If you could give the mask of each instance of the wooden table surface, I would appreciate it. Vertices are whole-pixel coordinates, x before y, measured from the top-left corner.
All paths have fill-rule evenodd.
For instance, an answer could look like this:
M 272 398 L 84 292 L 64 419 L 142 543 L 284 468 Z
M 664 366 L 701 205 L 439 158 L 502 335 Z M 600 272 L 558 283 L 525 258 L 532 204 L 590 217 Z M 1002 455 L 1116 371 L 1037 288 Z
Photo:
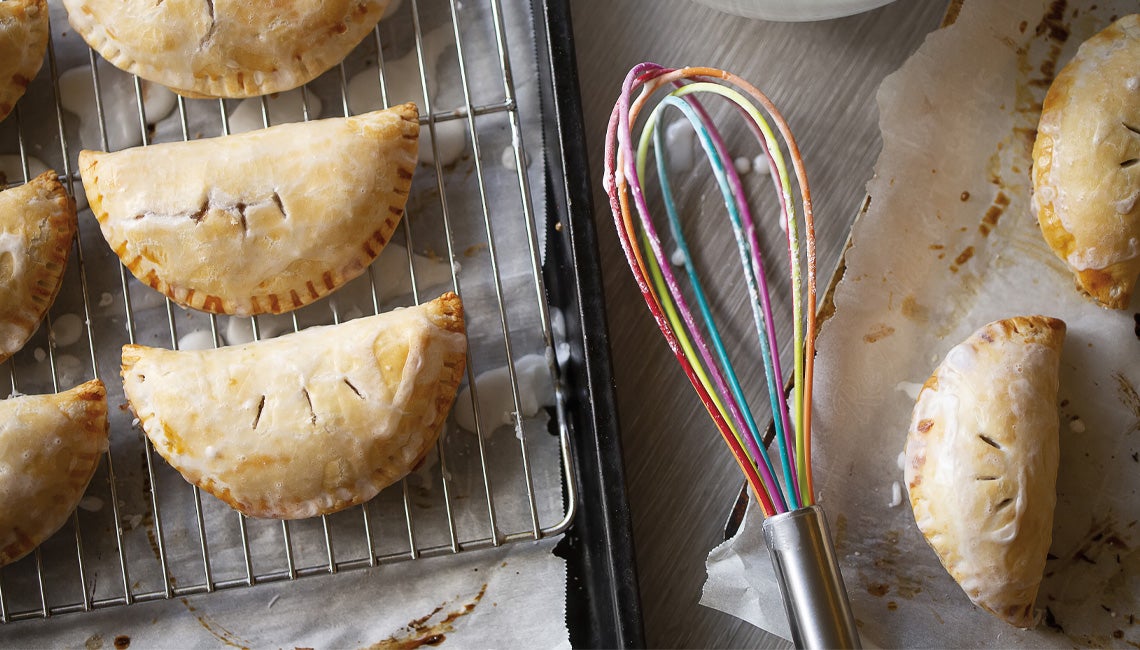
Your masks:
M 941 0 L 902 0 L 862 15 L 814 23 L 774 23 L 728 16 L 685 0 L 577 0 L 571 5 L 594 185 L 594 199 L 627 478 L 647 640 L 649 647 L 773 647 L 779 640 L 735 618 L 698 605 L 708 551 L 721 541 L 726 517 L 742 482 L 739 472 L 657 330 L 635 286 L 618 244 L 600 181 L 606 123 L 626 71 L 643 60 L 671 66 L 708 65 L 734 71 L 769 95 L 787 118 L 803 152 L 814 199 L 821 285 L 834 267 L 881 148 L 875 95 L 882 78 L 896 70 L 939 24 L 947 4 Z M 723 295 L 725 319 L 746 328 L 747 310 L 727 224 L 709 224 L 693 235 L 704 260 L 723 258 L 730 262 L 706 271 L 707 281 Z M 778 242 L 780 235 L 773 213 L 763 220 L 762 239 Z M 785 359 L 790 345 L 790 317 L 784 313 L 780 339 Z M 745 385 L 762 392 L 758 367 L 745 371 Z M 758 407 L 757 420 L 767 422 L 770 413 Z M 687 187 L 709 190 L 694 179 Z M 786 291 L 775 298 L 778 306 L 786 301 Z

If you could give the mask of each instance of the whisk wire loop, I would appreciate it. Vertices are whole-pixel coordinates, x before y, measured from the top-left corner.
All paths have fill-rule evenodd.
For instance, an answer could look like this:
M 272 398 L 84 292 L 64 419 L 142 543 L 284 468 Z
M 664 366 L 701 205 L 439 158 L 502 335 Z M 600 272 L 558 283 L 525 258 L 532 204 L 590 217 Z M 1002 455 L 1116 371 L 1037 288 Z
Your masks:
M 633 243 L 636 239 L 632 221 L 627 220 L 618 224 L 619 240 L 634 273 L 634 277 L 650 311 L 662 332 L 666 341 L 730 449 L 732 455 L 745 475 L 765 515 L 769 516 L 775 513 L 774 507 L 747 453 L 740 444 L 738 435 L 734 435 L 721 413 L 724 409 L 716 406 L 716 398 L 709 393 L 707 378 L 702 382 L 688 360 L 692 355 L 692 349 L 686 338 L 682 341 L 669 325 L 667 318 L 645 274 L 639 271 L 644 265 L 640 251 Z M 609 192 L 610 207 L 614 214 L 630 214 L 628 198 L 620 171 L 620 160 L 615 156 L 606 159 L 606 186 L 616 188 Z M 606 151 L 615 151 L 616 125 L 619 114 L 615 105 L 606 139 Z M 615 191 L 620 185 L 621 191 Z
M 733 89 L 715 83 L 700 82 L 683 86 L 682 93 L 699 91 L 722 95 L 739 107 L 746 116 L 745 122 L 757 130 L 753 131 L 769 159 L 773 180 L 776 185 L 781 215 L 786 227 L 791 275 L 791 293 L 793 305 L 793 356 L 794 370 L 793 394 L 796 438 L 794 445 L 798 467 L 804 467 L 807 460 L 800 457 L 804 442 L 804 389 L 803 323 L 799 315 L 803 313 L 801 268 L 799 262 L 800 240 L 790 179 L 786 171 L 786 162 L 771 127 L 757 108 L 742 95 Z M 780 399 L 780 409 L 773 405 L 773 414 L 780 414 L 777 420 L 777 442 L 785 446 L 785 437 L 779 436 L 786 423 L 787 403 Z M 801 495 L 802 484 L 794 482 L 788 477 L 789 495 Z M 774 401 L 782 394 L 769 383 L 768 390 Z M 774 342 L 774 325 L 769 321 L 765 329 Z M 758 242 L 752 242 L 752 251 L 759 251 Z M 768 293 L 765 287 L 763 301 L 768 302 Z M 776 386 L 783 386 L 782 376 Z M 762 265 L 757 255 L 756 263 Z M 779 363 L 777 354 L 775 364 Z
M 773 414 L 780 414 L 774 423 L 777 441 L 783 454 L 794 457 L 794 441 L 784 433 L 790 431 L 787 401 L 782 399 L 781 388 L 784 382 L 775 335 L 775 327 L 760 247 L 748 202 L 734 165 L 727 163 L 727 173 L 750 238 L 748 245 L 752 253 L 753 273 L 759 280 L 761 290 L 759 295 L 764 315 L 763 328 L 758 318 L 756 323 L 759 336 L 767 335 L 767 347 L 761 342 Z M 741 112 L 775 173 L 770 174 L 778 195 L 780 211 L 789 232 L 789 253 L 793 270 L 793 296 L 798 297 L 800 292 L 794 276 L 799 267 L 795 252 L 799 250 L 791 188 L 783 155 L 770 126 L 761 113 L 741 93 L 720 84 L 705 82 L 687 84 L 673 93 L 681 96 L 698 91 L 720 95 L 726 98 Z M 693 103 L 716 145 L 722 169 L 731 158 L 717 128 L 699 102 L 694 99 Z M 794 502 L 799 495 L 797 470 L 795 465 L 786 473 L 786 480 Z M 802 348 L 802 335 L 795 338 L 797 351 Z M 794 306 L 795 324 L 800 322 L 799 309 Z M 758 315 L 756 297 L 752 295 L 754 315 Z M 769 358 L 768 349 L 777 351 Z M 665 175 L 660 175 L 662 182 L 667 183 Z M 729 206 L 730 216 L 736 217 Z
M 758 111 L 751 113 L 745 106 L 734 102 L 733 106 L 744 118 L 745 125 L 753 135 L 760 146 L 768 168 L 772 170 L 782 170 L 783 158 L 776 159 L 780 148 L 773 142 L 772 148 L 768 146 L 768 140 L 760 125 L 764 119 L 753 117 Z M 774 173 L 769 175 L 777 198 L 779 212 L 782 216 L 790 213 L 794 208 L 788 207 L 792 195 L 785 193 L 783 185 L 787 178 L 787 173 Z M 779 411 L 779 422 L 785 432 L 793 431 L 787 400 L 781 399 Z M 792 435 L 786 435 L 782 442 L 786 447 L 786 453 L 793 459 L 797 458 L 796 451 L 796 438 Z M 780 357 L 777 353 L 772 359 L 778 386 L 784 386 L 782 365 Z M 775 334 L 775 327 L 770 327 L 767 332 L 770 349 L 779 350 Z M 800 488 L 803 477 L 797 470 L 794 490 L 799 497 L 804 493 Z M 763 298 L 768 305 L 768 294 L 763 294 Z M 799 467 L 804 465 L 798 462 L 793 467 Z M 758 250 L 759 244 L 753 244 Z
M 611 116 L 607 133 L 604 182 L 621 244 L 642 295 L 670 347 L 748 481 L 764 513 L 764 534 L 796 647 L 860 647 L 860 639 L 823 512 L 814 502 L 811 466 L 811 416 L 816 300 L 816 260 L 811 197 L 800 152 L 787 124 L 768 98 L 735 75 L 710 68 L 671 69 L 645 62 L 629 72 Z M 682 129 L 691 126 L 709 163 L 731 225 L 745 281 L 764 368 L 783 480 L 779 481 L 719 329 L 684 232 L 669 175 L 669 152 L 661 123 L 668 108 L 680 111 Z M 706 96 L 724 98 L 754 136 L 769 164 L 786 236 L 793 321 L 793 393 L 785 398 L 772 306 L 757 228 L 743 185 L 724 138 L 701 101 Z M 651 145 L 659 189 L 677 255 L 667 257 L 644 194 Z M 803 207 L 802 251 L 791 180 L 782 148 L 787 147 Z M 635 146 L 632 131 L 640 113 L 656 92 L 668 85 L 672 86 L 647 115 Z M 685 277 L 704 326 L 699 329 L 677 276 Z M 780 144 L 765 114 L 774 122 L 784 142 Z M 684 267 L 685 274 L 674 274 L 671 265 Z
M 644 201 L 640 179 L 644 172 L 644 154 L 638 160 L 636 172 L 626 174 L 632 187 L 636 207 L 642 218 L 641 223 L 646 248 L 652 251 L 657 263 L 652 265 L 653 272 L 660 276 L 663 270 L 664 279 L 684 324 L 670 323 L 676 331 L 688 331 L 695 341 L 699 357 L 693 356 L 689 357 L 698 370 L 698 376 L 707 379 L 706 370 L 711 376 L 716 390 L 709 393 L 724 399 L 730 395 L 725 378 L 713 361 L 704 337 L 700 335 L 691 311 L 679 292 L 679 288 L 671 270 Z M 749 412 L 746 420 L 747 404 L 741 409 L 743 399 L 726 399 L 728 410 L 727 422 L 731 431 L 722 433 L 741 439 L 741 432 L 749 428 L 754 434 L 754 438 L 743 437 L 743 441 L 760 472 L 762 488 L 774 502 L 775 512 L 787 512 L 787 506 L 770 462 L 763 448 L 759 433 Z M 632 138 L 629 129 L 619 132 L 619 139 L 625 134 L 624 141 L 628 143 Z M 718 399 L 714 399 L 714 405 L 723 412 L 724 404 Z M 646 268 L 642 263 L 640 271 L 644 273 Z M 705 317 L 711 320 L 710 315 L 706 312 Z M 649 133 L 643 131 L 643 139 Z
M 680 109 L 696 131 L 718 181 L 731 222 L 745 276 L 768 384 L 772 412 L 776 414 L 784 403 L 777 388 L 783 381 L 774 375 L 771 354 L 765 332 L 773 326 L 767 286 L 752 219 L 742 185 L 734 167 L 725 164 L 728 155 L 723 140 L 707 116 L 697 112 L 698 101 L 693 97 L 681 97 L 704 87 L 723 88 L 714 84 L 698 83 L 677 89 L 659 103 L 644 126 L 637 154 L 639 176 L 645 177 L 645 160 L 651 132 L 653 139 L 658 178 L 673 237 L 679 249 L 699 308 L 722 370 L 728 382 L 736 408 L 744 416 L 744 424 L 752 438 L 748 446 L 756 458 L 761 459 L 772 473 L 771 461 L 764 448 L 762 437 L 712 315 L 703 286 L 698 276 L 684 236 L 666 168 L 667 149 L 663 143 L 662 129 L 656 128 L 659 117 L 666 107 L 672 106 Z M 790 461 L 784 443 L 785 436 L 781 421 L 776 419 L 776 435 L 785 485 L 794 486 Z M 794 490 L 788 490 L 788 505 L 792 509 L 798 509 L 799 503 Z
M 785 120 L 762 92 L 733 74 L 711 68 L 696 67 L 672 69 L 646 62 L 629 71 L 612 113 L 607 134 L 605 184 L 621 243 L 639 288 L 662 333 L 749 482 L 767 516 L 814 503 L 810 463 L 811 427 L 811 389 L 814 349 L 816 295 L 814 229 L 810 194 L 799 150 Z M 732 227 L 747 287 L 763 361 L 783 479 L 781 486 L 722 340 L 683 233 L 667 172 L 668 159 L 659 122 L 667 107 L 677 108 L 695 131 L 717 181 Z M 787 236 L 793 311 L 793 390 L 790 410 L 780 388 L 783 383 L 768 284 L 755 224 L 742 184 L 720 132 L 697 96 L 710 95 L 724 97 L 742 116 L 769 162 Z M 655 166 L 672 236 L 676 244 L 712 349 L 688 306 L 652 220 L 642 185 L 651 141 L 655 155 Z M 648 101 L 667 83 L 675 87 L 648 114 L 635 150 L 631 127 Z M 792 182 L 776 131 L 787 146 L 803 206 L 804 229 L 802 246 L 795 212 Z M 775 131 L 755 104 L 759 104 L 775 125 Z M 806 259 L 806 293 L 802 267 Z

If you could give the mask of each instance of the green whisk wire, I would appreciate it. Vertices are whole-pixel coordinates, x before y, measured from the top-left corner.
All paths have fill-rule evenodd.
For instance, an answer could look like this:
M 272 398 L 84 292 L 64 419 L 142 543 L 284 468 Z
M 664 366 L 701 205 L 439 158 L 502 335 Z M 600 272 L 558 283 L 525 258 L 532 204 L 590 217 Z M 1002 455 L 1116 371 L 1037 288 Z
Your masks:
M 761 290 L 767 291 L 766 282 L 759 284 L 757 274 L 763 282 L 763 269 L 753 265 L 752 254 L 741 217 L 741 209 L 747 210 L 747 203 L 733 193 L 728 174 L 736 174 L 735 168 L 726 164 L 724 152 L 717 147 L 710 132 L 712 125 L 687 102 L 678 97 L 712 87 L 722 89 L 714 84 L 695 83 L 673 91 L 658 104 L 643 128 L 638 150 L 638 174 L 644 177 L 646 153 L 652 133 L 658 178 L 673 237 L 682 255 L 689 280 L 706 328 L 736 404 L 744 418 L 744 423 L 760 451 L 760 459 L 774 473 L 759 430 L 712 314 L 704 289 L 692 260 L 681 225 L 666 167 L 666 152 L 661 129 L 656 128 L 660 116 L 666 107 L 672 106 L 680 110 L 695 130 L 712 168 L 730 218 L 747 285 L 769 391 L 772 411 L 775 415 L 780 410 L 779 391 L 765 329 L 769 326 L 761 299 Z M 795 486 L 780 419 L 775 418 L 777 444 L 786 486 Z M 792 510 L 800 507 L 795 489 L 786 489 L 786 500 Z
M 812 360 L 814 345 L 815 272 L 814 241 L 810 195 L 798 149 L 784 120 L 767 97 L 735 75 L 711 68 L 669 69 L 646 62 L 630 71 L 612 115 L 607 138 L 605 183 L 622 247 L 647 304 L 681 365 L 754 489 L 767 515 L 811 505 L 813 500 L 810 461 L 810 420 Z M 685 238 L 668 171 L 669 163 L 660 122 L 668 107 L 677 109 L 695 132 L 718 184 L 732 227 L 750 299 L 774 419 L 775 441 L 780 458 L 783 486 L 777 478 L 723 340 Z M 784 395 L 770 299 L 756 229 L 741 182 L 720 132 L 696 96 L 700 93 L 722 97 L 742 114 L 769 161 L 787 235 L 793 310 L 793 391 L 790 410 Z M 649 146 L 654 148 L 656 173 L 671 232 L 701 318 L 703 333 L 673 274 L 643 193 L 642 180 L 646 177 Z M 790 151 L 803 203 L 806 228 L 807 300 L 806 329 L 800 229 L 797 225 L 790 174 L 775 132 L 754 101 L 762 105 L 777 127 Z M 668 83 L 677 86 L 653 107 L 640 134 L 635 152 L 631 125 L 654 91 Z M 644 87 L 636 102 L 631 101 L 632 91 Z

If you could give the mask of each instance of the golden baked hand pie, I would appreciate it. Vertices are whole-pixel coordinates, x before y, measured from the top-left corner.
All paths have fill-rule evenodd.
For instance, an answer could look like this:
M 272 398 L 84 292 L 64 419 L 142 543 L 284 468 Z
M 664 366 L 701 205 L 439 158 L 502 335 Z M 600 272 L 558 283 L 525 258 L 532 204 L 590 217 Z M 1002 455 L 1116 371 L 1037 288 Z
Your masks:
M 915 404 L 906 444 L 905 478 L 916 523 L 946 568 L 974 603 L 1015 627 L 1032 627 L 1036 620 L 1033 609 L 1051 541 L 1059 452 L 1057 398 L 1060 352 L 1066 328 L 1062 321 L 1041 316 L 1014 317 L 988 324 L 951 350 L 924 386 Z
M 0 192 L 0 363 L 20 350 L 33 334 L 58 293 L 66 267 L 76 226 L 76 217 L 73 204 L 58 180 L 54 171 L 47 171 L 26 184 Z
M 7 117 L 41 67 L 49 37 L 49 13 L 46 0 L 0 0 L 0 122 Z
M 419 123 L 415 104 L 350 117 L 283 125 L 227 137 L 155 145 L 110 153 L 81 151 L 80 170 L 90 206 L 109 245 L 138 279 L 182 305 L 209 312 L 242 315 L 287 312 L 314 301 L 361 274 L 384 247 L 401 218 L 416 164 Z
M 81 499 L 108 445 L 107 405 L 104 385 L 98 380 L 92 380 L 60 394 L 19 396 L 0 401 L 0 504 L 0 566 L 16 561 L 28 553 L 62 527 Z
M 1140 270 L 1140 58 L 1140 15 L 1129 15 L 1117 21 L 1082 44 L 1073 60 L 1057 75 L 1045 98 L 1033 154 L 1034 201 L 1043 233 L 1050 247 L 1073 271 L 1078 286 L 1105 307 L 1120 309 L 1127 307 Z
M 173 351 L 130 345 L 123 348 L 122 374 L 126 396 L 156 450 L 187 479 L 251 517 L 294 519 L 330 513 L 364 502 L 411 471 L 435 443 L 464 372 L 466 344 L 460 297 L 450 292 L 427 304 L 238 346 L 202 351 Z
M 286 0 L 270 4 L 237 0 L 64 0 L 71 24 L 90 46 L 119 68 L 168 87 L 187 97 L 245 97 L 279 92 L 298 87 L 340 62 L 376 25 L 389 1 L 385 0 Z

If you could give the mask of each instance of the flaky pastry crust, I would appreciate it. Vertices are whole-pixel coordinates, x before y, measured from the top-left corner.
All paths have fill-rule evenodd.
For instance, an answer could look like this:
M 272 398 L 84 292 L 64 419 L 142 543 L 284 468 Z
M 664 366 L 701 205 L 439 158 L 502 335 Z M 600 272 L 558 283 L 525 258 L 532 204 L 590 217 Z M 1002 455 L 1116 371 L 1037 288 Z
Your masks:
M 92 380 L 60 394 L 19 396 L 0 401 L 0 505 L 0 566 L 16 561 L 28 553 L 62 527 L 81 499 L 108 445 L 109 438 L 105 387 L 100 380 Z
M 0 363 L 19 351 L 32 336 L 55 299 L 61 286 L 77 224 L 73 203 L 58 180 L 54 171 L 47 171 L 25 184 L 0 192 Z
M 63 0 L 72 26 L 89 45 L 116 67 L 163 85 L 187 97 L 246 97 L 286 91 L 306 83 L 343 60 L 377 24 L 389 0 L 289 0 L 270 4 L 237 0 Z
M 0 121 L 4 120 L 11 112 L 41 68 L 50 34 L 47 0 L 8 0 L 0 3 Z
M 206 351 L 173 351 L 128 344 L 123 350 L 122 371 L 125 393 L 146 434 L 158 452 L 189 481 L 251 517 L 294 519 L 331 513 L 364 502 L 411 471 L 435 443 L 453 401 L 465 367 L 466 342 L 460 297 L 450 292 L 431 303 L 243 345 Z
M 1107 308 L 1124 309 L 1128 304 L 1140 271 L 1140 75 L 1140 14 L 1123 17 L 1082 44 L 1073 60 L 1056 76 L 1045 98 L 1033 152 L 1033 198 L 1042 232 L 1051 249 L 1071 268 L 1079 288 Z
M 403 214 L 416 164 L 419 128 L 416 105 L 405 105 L 352 117 L 283 125 L 227 137 L 153 145 L 110 153 L 83 151 L 78 158 L 86 195 L 106 241 L 137 278 L 183 306 L 213 313 L 248 315 L 288 312 L 321 298 L 362 273 L 386 245 Z
M 974 603 L 1013 626 L 1028 628 L 1035 623 L 1034 605 L 1051 541 L 1059 456 L 1057 400 L 1060 352 L 1066 328 L 1062 321 L 1042 316 L 1013 317 L 986 325 L 953 349 L 926 382 L 916 401 L 906 443 L 905 478 L 916 523 L 946 569 Z

